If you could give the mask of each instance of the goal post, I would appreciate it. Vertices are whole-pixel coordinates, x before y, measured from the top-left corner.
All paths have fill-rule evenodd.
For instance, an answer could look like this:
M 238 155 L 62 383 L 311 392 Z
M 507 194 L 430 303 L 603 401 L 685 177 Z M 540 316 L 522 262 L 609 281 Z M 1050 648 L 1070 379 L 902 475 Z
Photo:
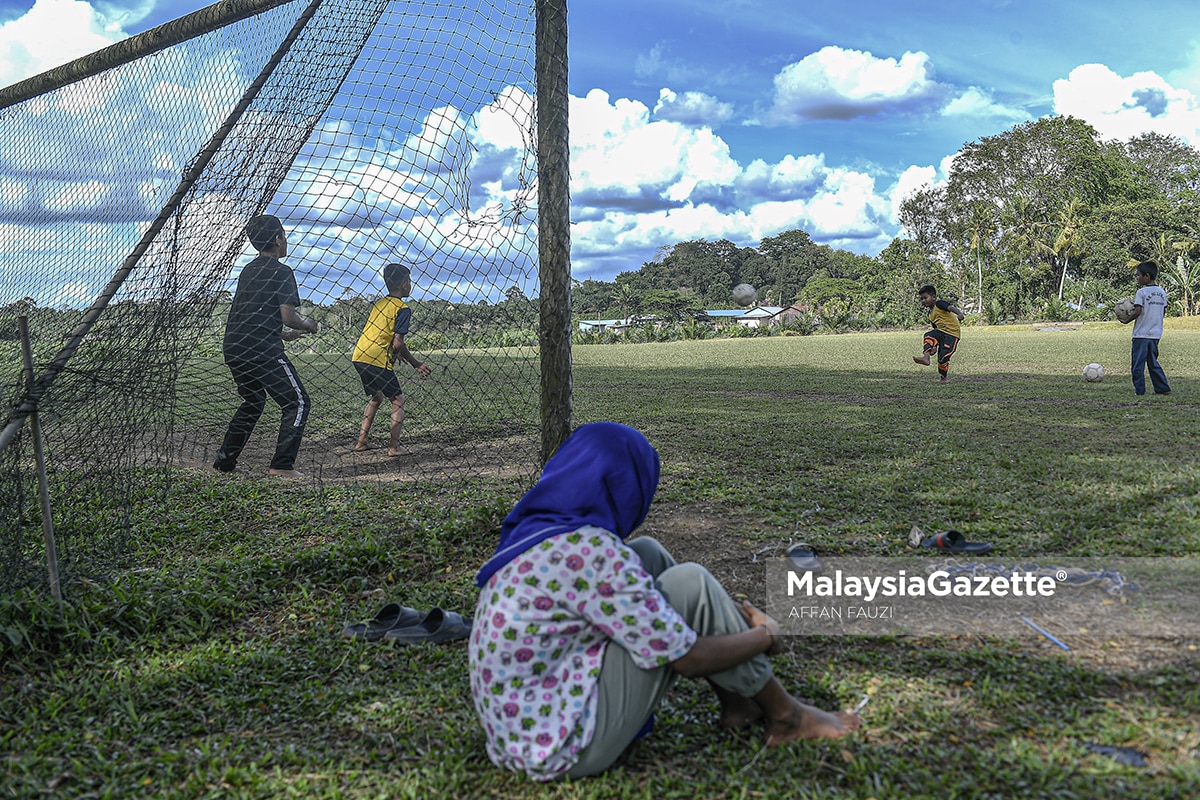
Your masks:
M 227 0 L 0 91 L 0 251 L 5 253 L 0 296 L 0 357 L 16 346 L 9 323 L 28 315 L 37 374 L 33 381 L 0 365 L 0 385 L 7 404 L 0 439 L 0 588 L 28 578 L 33 509 L 26 416 L 38 411 L 59 500 L 85 499 L 101 508 L 89 522 L 58 510 L 66 576 L 92 571 L 119 557 L 131 508 L 168 486 L 172 469 L 209 469 L 224 428 L 240 399 L 221 355 L 221 334 L 239 272 L 253 255 L 242 232 L 248 217 L 274 213 L 286 226 L 304 314 L 320 322 L 320 332 L 286 346 L 313 400 L 298 467 L 313 481 L 529 479 L 572 429 L 566 0 L 409 0 Z M 373 301 L 385 294 L 380 269 L 393 260 L 413 268 L 411 350 L 434 368 L 428 379 L 401 371 L 405 400 L 404 453 L 396 457 L 355 447 L 366 399 L 350 358 Z M 269 403 L 244 463 L 264 472 L 277 420 Z
M 537 0 L 537 109 L 539 153 L 539 245 L 541 289 L 540 324 L 541 366 L 541 462 L 545 463 L 570 433 L 573 419 L 571 346 L 569 188 L 569 141 L 567 67 L 567 25 L 565 0 Z

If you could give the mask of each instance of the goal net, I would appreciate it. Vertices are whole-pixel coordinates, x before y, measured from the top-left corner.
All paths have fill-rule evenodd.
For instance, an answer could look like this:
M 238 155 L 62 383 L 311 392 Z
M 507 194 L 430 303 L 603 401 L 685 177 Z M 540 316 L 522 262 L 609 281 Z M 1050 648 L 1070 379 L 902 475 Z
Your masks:
M 320 328 L 284 345 L 307 396 L 306 423 L 295 467 L 313 484 L 351 480 L 452 481 L 483 476 L 526 479 L 537 470 L 547 409 L 539 391 L 546 354 L 539 351 L 540 298 L 534 0 L 407 0 L 227 0 L 151 32 L 150 52 L 99 68 L 86 59 L 64 68 L 86 76 L 31 94 L 28 81 L 0 92 L 0 384 L 9 410 L 0 444 L 0 589 L 26 582 L 43 564 L 30 417 L 36 411 L 44 447 L 61 561 L 67 571 L 95 572 L 122 553 L 131 507 L 163 495 L 179 469 L 211 470 L 227 426 L 242 400 L 222 351 L 225 327 L 243 268 L 257 255 L 244 234 L 248 218 L 273 214 L 284 226 L 301 315 Z M 363 451 L 357 446 L 367 397 L 352 358 L 374 302 L 388 294 L 380 270 L 394 261 L 412 269 L 407 346 L 431 374 L 396 364 L 405 410 L 398 456 L 388 455 L 391 401 L 385 398 Z M 237 463 L 239 473 L 265 474 L 276 445 L 280 411 L 270 399 Z M 27 380 L 18 325 L 26 317 L 35 378 Z

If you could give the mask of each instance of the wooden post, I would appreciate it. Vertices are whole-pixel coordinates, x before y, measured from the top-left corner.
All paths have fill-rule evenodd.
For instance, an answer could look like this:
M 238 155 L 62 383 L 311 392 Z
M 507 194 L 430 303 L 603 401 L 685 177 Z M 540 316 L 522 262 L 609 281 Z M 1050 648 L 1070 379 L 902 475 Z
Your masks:
M 49 583 L 52 594 L 57 601 L 62 602 L 61 584 L 58 570 L 57 553 L 45 460 L 39 419 L 36 409 L 29 414 L 31 433 L 33 440 L 36 468 L 38 477 L 39 495 Z M 27 315 L 22 314 L 18 319 L 24 365 L 24 371 L 27 390 L 32 387 L 34 379 L 34 368 Z
M 536 65 L 539 278 L 540 282 L 539 331 L 541 377 L 541 463 L 547 461 L 572 430 L 572 380 L 570 282 L 570 191 L 568 107 L 567 15 L 566 0 L 536 0 Z

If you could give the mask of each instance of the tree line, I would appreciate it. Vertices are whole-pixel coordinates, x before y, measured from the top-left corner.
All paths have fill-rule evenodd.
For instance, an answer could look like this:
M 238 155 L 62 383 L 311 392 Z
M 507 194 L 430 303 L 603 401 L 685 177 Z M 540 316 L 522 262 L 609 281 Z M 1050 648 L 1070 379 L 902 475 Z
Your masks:
M 1197 314 L 1200 290 L 1200 151 L 1175 137 L 1150 132 L 1124 141 L 1104 141 L 1087 122 L 1068 116 L 1050 116 L 966 144 L 953 161 L 947 180 L 913 193 L 901 204 L 900 219 L 905 231 L 874 258 L 818 244 L 802 229 L 764 238 L 757 247 L 740 247 L 727 240 L 682 242 L 661 251 L 657 258 L 608 282 L 588 279 L 574 285 L 572 310 L 579 316 L 609 315 L 624 318 L 640 315 L 683 319 L 705 308 L 731 308 L 731 286 L 745 282 L 757 287 L 763 305 L 798 305 L 850 314 L 863 325 L 907 326 L 921 315 L 914 296 L 921 285 L 931 283 L 991 324 L 1017 319 L 1107 318 L 1112 303 L 1137 289 L 1132 265 L 1151 258 L 1160 264 L 1160 280 L 1173 300 L 1171 314 Z

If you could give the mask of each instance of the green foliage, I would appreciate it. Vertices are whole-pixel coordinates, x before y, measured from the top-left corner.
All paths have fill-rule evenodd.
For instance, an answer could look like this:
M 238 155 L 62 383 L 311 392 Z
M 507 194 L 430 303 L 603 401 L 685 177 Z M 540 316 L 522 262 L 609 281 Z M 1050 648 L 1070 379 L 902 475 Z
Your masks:
M 825 329 L 835 332 L 843 330 L 849 326 L 853 316 L 851 305 L 846 300 L 836 297 L 827 300 L 820 308 L 818 315 L 821 324 Z
M 756 797 L 1051 797 L 1182 798 L 1200 794 L 1200 770 L 1193 755 L 1200 669 L 1190 641 L 1070 637 L 1068 654 L 1037 638 L 795 638 L 771 663 L 786 688 L 827 708 L 845 707 L 869 692 L 865 735 L 762 750 L 762 727 L 736 732 L 718 730 L 716 704 L 705 681 L 679 681 L 659 710 L 657 728 L 614 770 L 586 781 L 541 785 L 492 767 L 472 705 L 463 644 L 399 648 L 342 639 L 342 625 L 367 618 L 388 600 L 471 612 L 476 595 L 471 576 L 494 547 L 500 522 L 524 487 L 487 479 L 455 491 L 434 483 L 305 486 L 198 472 L 179 475 L 167 519 L 142 507 L 132 510 L 137 566 L 112 581 L 68 585 L 66 606 L 27 591 L 0 597 L 0 747 L 5 752 L 3 796 L 217 798 L 529 797 L 549 800 Z M 966 329 L 946 387 L 909 360 L 920 336 L 911 332 L 676 341 L 623 348 L 580 348 L 575 357 L 576 420 L 619 419 L 645 431 L 662 455 L 663 476 L 647 526 L 685 559 L 706 561 L 723 580 L 761 601 L 755 557 L 801 536 L 829 554 L 885 555 L 909 552 L 903 541 L 914 524 L 931 531 L 954 527 L 994 545 L 1003 558 L 1038 560 L 1057 555 L 1198 555 L 1194 500 L 1200 492 L 1200 408 L 1187 400 L 1200 391 L 1200 330 L 1169 320 L 1162 355 L 1176 393 L 1169 398 L 1135 398 L 1119 367 L 1128 357 L 1129 330 L 1110 322 L 1052 333 L 1018 325 Z M 1087 742 L 1138 748 L 1149 754 L 1152 768 L 1136 770 L 1082 749 Z M 1091 360 L 1110 368 L 1104 383 L 1084 384 L 1077 370 Z M 1118 443 L 1153 440 L 1132 459 Z

